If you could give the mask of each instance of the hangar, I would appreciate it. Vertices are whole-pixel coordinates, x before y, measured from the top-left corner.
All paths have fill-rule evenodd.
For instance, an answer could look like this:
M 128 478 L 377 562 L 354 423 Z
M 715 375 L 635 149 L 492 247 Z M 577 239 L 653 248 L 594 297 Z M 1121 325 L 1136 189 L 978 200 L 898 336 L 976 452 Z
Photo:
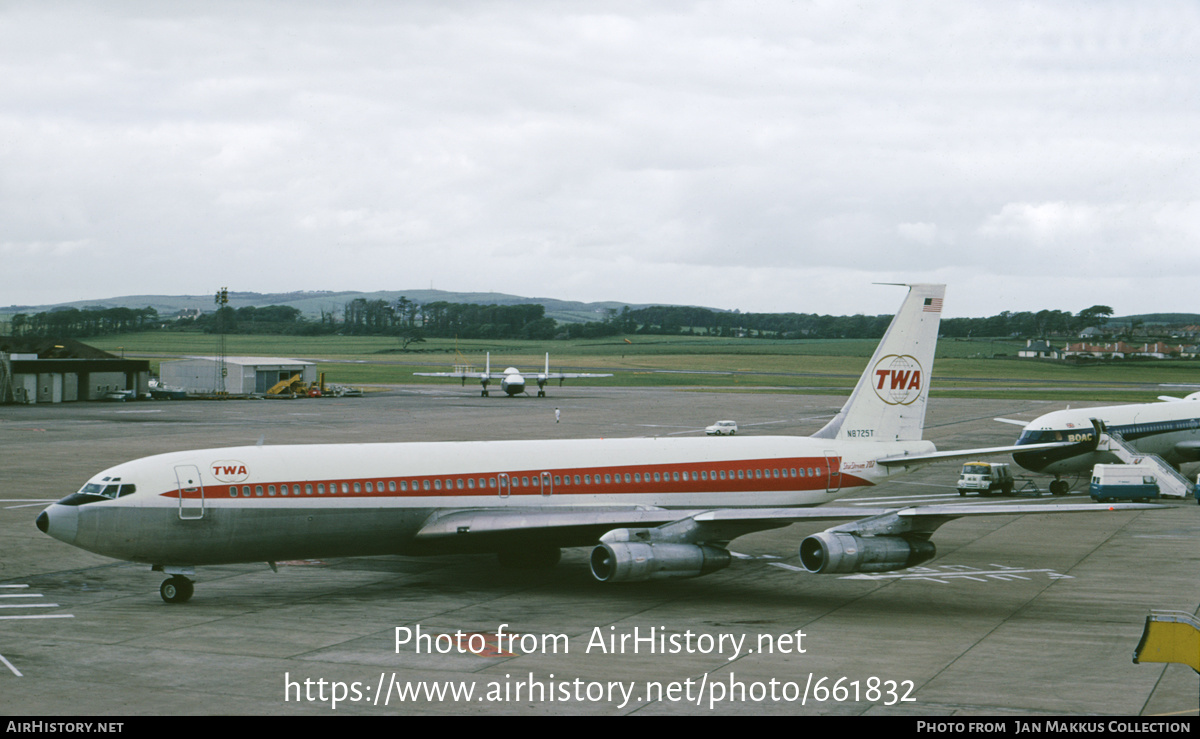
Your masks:
M 289 358 L 240 356 L 223 358 L 225 380 L 224 392 L 234 395 L 264 394 L 279 382 L 299 374 L 304 382 L 312 384 L 317 381 L 316 365 L 311 362 Z M 191 357 L 186 359 L 161 362 L 159 370 L 162 383 L 168 386 L 182 389 L 191 394 L 205 394 L 219 392 L 218 381 L 222 374 L 222 359 L 215 357 Z
M 141 397 L 149 392 L 150 363 L 146 360 L 131 360 L 118 357 L 73 340 L 17 337 L 0 337 L 0 404 L 56 403 L 113 398 L 121 399 Z

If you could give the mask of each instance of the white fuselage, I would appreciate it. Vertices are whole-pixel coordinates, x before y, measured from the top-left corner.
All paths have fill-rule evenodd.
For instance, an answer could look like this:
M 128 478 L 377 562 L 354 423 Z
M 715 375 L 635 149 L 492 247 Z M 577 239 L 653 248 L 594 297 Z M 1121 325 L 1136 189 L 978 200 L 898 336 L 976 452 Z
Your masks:
M 625 439 L 250 446 L 155 455 L 108 468 L 88 482 L 95 489 L 134 485 L 137 492 L 114 498 L 74 494 L 47 509 L 49 535 L 106 556 L 161 565 L 193 565 L 331 556 L 456 551 L 452 544 L 425 548 L 415 535 L 438 511 L 507 508 L 548 509 L 709 508 L 815 506 L 887 477 L 890 471 L 875 462 L 882 457 L 932 451 L 932 442 L 866 442 L 795 437 L 734 437 L 693 439 Z M 565 535 L 555 542 L 565 547 L 594 544 L 594 534 L 580 541 Z
M 506 369 L 503 377 L 501 381 L 501 388 L 507 395 L 517 395 L 525 392 L 526 381 L 523 375 L 516 369 L 511 367 Z
M 1194 399 L 1176 402 L 1148 403 L 1054 411 L 1029 422 L 1018 440 L 1018 444 L 1073 441 L 1083 443 L 1091 440 L 1094 435 L 1091 419 L 1095 418 L 1103 423 L 1107 430 L 1120 434 L 1123 439 L 1143 454 L 1155 454 L 1176 465 L 1200 460 L 1200 403 Z M 1063 449 L 1034 452 L 1015 452 L 1012 457 L 1021 466 L 1032 471 L 1053 474 L 1088 473 L 1095 464 L 1120 462 L 1111 452 L 1095 451 L 1079 452 L 1078 448 L 1064 447 Z

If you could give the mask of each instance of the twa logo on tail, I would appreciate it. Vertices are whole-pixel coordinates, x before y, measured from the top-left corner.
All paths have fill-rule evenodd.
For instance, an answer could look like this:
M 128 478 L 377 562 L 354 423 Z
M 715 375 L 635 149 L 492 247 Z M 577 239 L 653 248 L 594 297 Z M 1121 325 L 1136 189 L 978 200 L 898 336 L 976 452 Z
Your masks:
M 890 405 L 909 405 L 919 399 L 924 388 L 924 371 L 917 359 L 910 355 L 888 355 L 877 361 L 872 374 L 874 381 L 872 385 L 878 397 L 884 402 Z
M 212 463 L 210 467 L 213 476 L 217 481 L 225 483 L 234 483 L 243 481 L 248 478 L 248 471 L 246 465 L 239 461 L 229 460 L 227 461 L 217 461 Z

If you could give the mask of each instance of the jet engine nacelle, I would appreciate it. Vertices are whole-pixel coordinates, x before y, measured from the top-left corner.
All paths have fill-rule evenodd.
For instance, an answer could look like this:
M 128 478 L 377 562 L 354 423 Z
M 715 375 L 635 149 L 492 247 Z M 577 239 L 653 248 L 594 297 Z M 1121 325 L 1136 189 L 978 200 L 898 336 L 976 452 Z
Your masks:
M 826 531 L 808 537 L 802 541 L 799 551 L 801 562 L 805 569 L 814 573 L 884 572 L 908 568 L 932 559 L 936 553 L 936 546 L 931 542 L 921 538 L 894 536 L 878 536 L 862 537 L 847 533 Z
M 731 559 L 730 553 L 722 548 L 690 544 L 626 542 L 599 543 L 593 550 L 590 559 L 592 575 L 601 582 L 633 582 L 653 579 L 699 577 L 729 566 Z

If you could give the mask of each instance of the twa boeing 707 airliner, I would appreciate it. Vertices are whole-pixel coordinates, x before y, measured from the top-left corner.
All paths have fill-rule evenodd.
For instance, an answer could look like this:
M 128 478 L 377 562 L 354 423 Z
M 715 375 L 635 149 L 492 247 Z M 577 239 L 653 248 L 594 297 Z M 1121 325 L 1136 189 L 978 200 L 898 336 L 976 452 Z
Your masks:
M 858 488 L 875 485 L 922 463 L 1011 451 L 1011 446 L 941 453 L 921 438 L 945 286 L 909 285 L 909 293 L 842 410 L 812 437 L 669 438 L 246 446 L 160 454 L 120 464 L 97 474 L 75 493 L 48 507 L 35 521 L 40 530 L 69 544 L 116 559 L 145 563 L 170 575 L 159 591 L 166 602 L 181 603 L 192 597 L 196 566 L 325 557 L 498 552 L 502 563 L 525 567 L 554 566 L 563 547 L 592 546 L 591 571 L 598 580 L 612 582 L 699 576 L 731 565 L 728 543 L 736 537 L 801 521 L 855 519 L 804 539 L 799 547 L 802 566 L 816 573 L 882 572 L 914 566 L 936 555 L 930 536 L 941 523 L 963 516 L 1145 508 L 1141 505 L 948 505 L 876 510 L 820 507 Z M 513 460 L 548 460 L 546 465 L 522 466 Z

